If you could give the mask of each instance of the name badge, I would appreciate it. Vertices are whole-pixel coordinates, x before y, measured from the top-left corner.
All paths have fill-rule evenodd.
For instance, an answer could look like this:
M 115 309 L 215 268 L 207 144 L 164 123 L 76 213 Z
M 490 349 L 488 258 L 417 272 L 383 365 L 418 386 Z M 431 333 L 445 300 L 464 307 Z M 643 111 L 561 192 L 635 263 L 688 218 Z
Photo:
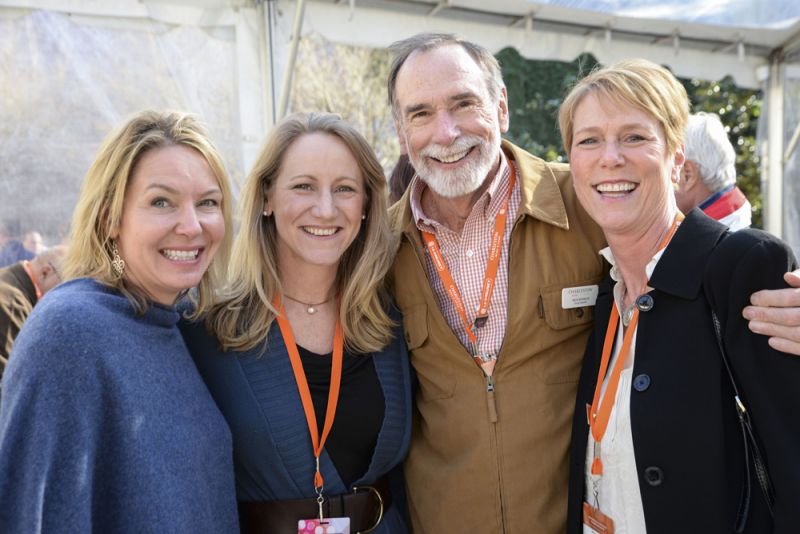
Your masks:
M 337 518 L 314 519 L 298 520 L 298 534 L 350 534 L 350 519 L 347 517 L 341 517 Z
M 562 289 L 562 309 L 570 309 L 588 306 L 594 306 L 596 302 L 599 290 L 599 285 L 588 285 L 566 288 Z
M 588 503 L 584 501 L 583 506 L 583 534 L 614 534 L 614 521 L 599 510 L 593 507 Z

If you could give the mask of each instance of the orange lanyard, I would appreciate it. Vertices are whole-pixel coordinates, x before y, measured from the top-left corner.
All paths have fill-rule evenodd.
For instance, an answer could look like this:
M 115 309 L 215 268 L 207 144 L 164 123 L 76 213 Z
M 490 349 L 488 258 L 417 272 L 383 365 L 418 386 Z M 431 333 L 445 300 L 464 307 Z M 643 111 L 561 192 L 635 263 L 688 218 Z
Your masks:
M 277 319 L 279 326 L 290 360 L 301 399 L 311 438 L 316 465 L 314 479 L 314 486 L 317 493 L 321 495 L 324 483 L 320 468 L 320 456 L 332 427 L 338 402 L 342 374 L 343 352 L 343 335 L 340 323 L 337 318 L 335 330 L 330 383 L 327 408 L 322 434 L 319 435 L 317 423 L 310 391 L 294 337 L 279 295 L 275 296 L 273 303 L 279 312 Z
M 422 231 L 422 236 L 435 268 L 444 286 L 451 301 L 462 321 L 469 338 L 472 355 L 479 366 L 486 361 L 479 354 L 475 330 L 484 326 L 488 320 L 490 306 L 502 250 L 504 233 L 509 201 L 513 192 L 516 178 L 514 164 L 509 162 L 510 171 L 508 193 L 504 203 L 496 217 L 490 243 L 489 253 L 482 286 L 480 303 L 477 315 L 473 324 L 469 323 L 465 307 L 459 290 L 447 266 L 436 239 L 432 232 Z
M 38 283 L 37 277 L 35 275 L 28 260 L 23 261 L 23 266 L 31 281 L 34 287 L 37 301 L 42 298 L 43 294 Z
M 606 431 L 614 403 L 622 369 L 632 342 L 633 335 L 637 326 L 639 314 L 639 309 L 635 306 L 632 318 L 623 337 L 623 343 L 614 366 L 609 377 L 605 394 L 600 399 L 603 382 L 610 362 L 612 349 L 615 341 L 620 312 L 615 301 L 611 314 L 602 351 L 601 362 L 592 403 L 589 413 L 589 424 L 594 443 L 593 461 L 591 467 L 591 474 L 596 475 L 602 475 L 603 467 L 600 455 L 600 444 Z M 679 221 L 683 219 L 683 215 L 679 213 L 676 217 L 669 231 L 659 246 L 658 251 L 663 250 L 668 244 L 676 231 Z

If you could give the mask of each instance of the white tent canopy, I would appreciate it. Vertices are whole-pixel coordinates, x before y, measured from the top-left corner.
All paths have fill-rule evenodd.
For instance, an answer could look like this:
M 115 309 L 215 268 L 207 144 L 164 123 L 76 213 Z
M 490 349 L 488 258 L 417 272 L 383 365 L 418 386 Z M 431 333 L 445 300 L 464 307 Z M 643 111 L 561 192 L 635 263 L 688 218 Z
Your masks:
M 0 111 L 0 125 L 17 116 L 19 106 L 38 116 L 0 129 L 0 160 L 20 153 L 20 143 L 36 146 L 36 156 L 47 139 L 65 143 L 75 132 L 57 136 L 58 126 L 74 127 L 70 109 L 78 106 L 83 116 L 97 114 L 83 138 L 84 150 L 75 157 L 68 178 L 78 182 L 103 134 L 131 111 L 144 107 L 175 107 L 194 110 L 205 118 L 228 159 L 234 177 L 240 178 L 253 162 L 260 143 L 277 115 L 283 83 L 289 64 L 294 24 L 299 23 L 302 36 L 315 32 L 334 42 L 378 48 L 420 31 L 444 31 L 462 34 L 495 52 L 511 45 L 527 58 L 571 61 L 582 53 L 592 53 L 602 64 L 637 55 L 668 66 L 679 76 L 718 79 L 730 74 L 739 86 L 764 89 L 769 115 L 764 176 L 767 227 L 786 238 L 800 251 L 800 235 L 787 235 L 786 228 L 800 228 L 798 213 L 791 212 L 800 195 L 797 176 L 784 188 L 784 170 L 798 173 L 797 152 L 784 160 L 800 113 L 797 103 L 784 94 L 800 82 L 800 8 L 791 0 L 721 0 L 711 3 L 694 0 L 666 0 L 657 3 L 617 0 L 538 2 L 522 0 L 349 0 L 307 1 L 273 0 L 0 0 L 0 96 L 12 95 Z M 28 172 L 47 172 L 33 155 L 0 177 L 0 191 L 12 191 Z M 710 3 L 728 15 L 740 13 L 739 25 L 711 25 Z M 673 13 L 692 13 L 692 21 L 666 18 Z M 762 20 L 767 12 L 778 13 L 778 20 Z M 794 194 L 792 202 L 782 202 L 788 189 Z M 157 86 L 155 79 L 165 75 L 170 81 Z M 14 93 L 17 80 L 30 84 Z M 24 206 L 11 215 L 23 218 Z
M 303 32 L 319 32 L 332 41 L 370 47 L 381 47 L 418 31 L 447 31 L 461 34 L 496 52 L 508 46 L 515 47 L 525 58 L 570 61 L 582 53 L 591 53 L 604 65 L 623 58 L 641 56 L 670 67 L 679 76 L 690 78 L 719 79 L 730 74 L 741 87 L 759 88 L 759 69 L 765 66 L 772 51 L 784 45 L 794 37 L 800 36 L 800 19 L 787 26 L 763 28 L 720 26 L 673 20 L 637 18 L 524 0 L 453 0 L 438 2 L 434 0 L 395 1 L 379 0 L 357 0 L 353 2 L 307 2 Z

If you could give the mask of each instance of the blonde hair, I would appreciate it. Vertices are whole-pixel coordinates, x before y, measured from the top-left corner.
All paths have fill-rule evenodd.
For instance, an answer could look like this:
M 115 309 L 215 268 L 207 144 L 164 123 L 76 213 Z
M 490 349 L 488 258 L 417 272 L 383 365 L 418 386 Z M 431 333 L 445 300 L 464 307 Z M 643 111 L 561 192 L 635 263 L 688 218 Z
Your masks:
M 574 115 L 578 106 L 588 94 L 597 94 L 603 96 L 619 104 L 632 106 L 655 118 L 661 125 L 664 131 L 669 152 L 674 153 L 683 143 L 690 108 L 690 104 L 685 88 L 667 69 L 644 59 L 631 59 L 618 62 L 610 66 L 597 69 L 576 83 L 562 104 L 559 111 L 559 124 L 565 151 L 570 154 L 574 131 Z
M 322 113 L 297 114 L 288 116 L 272 130 L 243 188 L 240 209 L 242 225 L 234 243 L 229 287 L 207 317 L 207 326 L 215 332 L 224 350 L 249 350 L 262 343 L 266 346 L 267 334 L 277 313 L 272 303 L 274 296 L 282 291 L 277 259 L 277 234 L 274 217 L 262 217 L 262 211 L 281 168 L 284 156 L 291 144 L 303 135 L 319 132 L 334 136 L 346 145 L 356 160 L 365 182 L 366 194 L 366 219 L 356 238 L 344 253 L 339 263 L 336 282 L 340 305 L 339 314 L 347 349 L 364 354 L 380 350 L 390 341 L 393 323 L 386 311 L 387 296 L 383 281 L 393 261 L 393 249 L 387 216 L 386 183 L 383 171 L 370 146 L 356 130 L 337 115 Z
M 215 176 L 222 193 L 222 211 L 226 229 L 231 229 L 230 188 L 222 160 L 201 123 L 194 116 L 180 112 L 141 111 L 133 116 L 106 137 L 84 179 L 72 220 L 70 244 L 64 263 L 64 279 L 90 277 L 118 290 L 129 299 L 137 313 L 143 313 L 147 308 L 149 299 L 144 291 L 117 274 L 111 264 L 113 241 L 110 236 L 121 223 L 126 189 L 140 159 L 147 151 L 167 146 L 183 145 L 197 150 L 205 159 Z M 193 318 L 209 309 L 213 301 L 213 293 L 224 280 L 230 255 L 231 239 L 227 231 L 211 263 L 199 284 Z

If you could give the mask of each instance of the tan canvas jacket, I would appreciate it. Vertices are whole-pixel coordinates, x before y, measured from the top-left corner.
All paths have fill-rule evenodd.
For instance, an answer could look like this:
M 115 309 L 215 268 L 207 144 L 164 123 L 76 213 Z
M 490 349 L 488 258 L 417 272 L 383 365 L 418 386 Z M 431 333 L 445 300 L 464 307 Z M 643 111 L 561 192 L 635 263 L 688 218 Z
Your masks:
M 439 309 L 424 270 L 424 247 L 411 215 L 408 193 L 390 210 L 391 223 L 400 240 L 392 275 L 395 298 L 404 316 L 405 335 L 419 382 L 411 447 L 405 466 L 410 514 L 415 534 L 450 532 L 488 534 L 559 534 L 565 532 L 570 430 L 581 360 L 593 318 L 592 307 L 562 309 L 562 289 L 599 283 L 606 271 L 598 250 L 606 245 L 600 230 L 578 204 L 567 165 L 547 163 L 504 141 L 504 152 L 518 164 L 524 197 L 510 239 L 508 305 L 508 324 L 493 378 L 495 391 L 489 392 L 485 376 L 452 332 Z

